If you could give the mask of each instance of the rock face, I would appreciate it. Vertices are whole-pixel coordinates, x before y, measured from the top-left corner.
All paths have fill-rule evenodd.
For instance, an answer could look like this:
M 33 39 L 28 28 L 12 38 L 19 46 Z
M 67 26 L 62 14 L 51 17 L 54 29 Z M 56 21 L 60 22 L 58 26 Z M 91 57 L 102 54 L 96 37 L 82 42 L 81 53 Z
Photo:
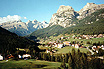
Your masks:
M 69 27 L 77 24 L 74 22 L 74 21 L 78 19 L 79 20 L 84 18 L 97 10 L 102 9 L 104 9 L 104 4 L 97 5 L 93 3 L 86 3 L 88 4 L 84 6 L 81 10 L 77 12 L 78 11 L 74 11 L 74 9 L 70 6 L 63 6 L 65 5 L 60 6 L 57 12 L 58 13 L 53 14 L 51 19 L 49 23 L 49 26 L 56 25 L 57 25 L 57 24 L 62 26 L 63 27 Z
M 90 16 L 89 15 L 97 10 L 102 9 L 104 9 L 104 4 L 97 5 L 94 3 L 87 3 L 87 5 L 86 5 L 78 12 L 79 14 L 80 15 L 76 18 L 81 19 L 82 19 L 86 17 L 86 16 Z
M 72 25 L 71 22 L 72 24 L 72 19 L 76 18 L 77 14 L 78 15 L 71 6 L 67 6 L 61 5 L 63 6 L 60 6 L 57 12 L 58 13 L 53 14 L 51 19 L 49 23 L 49 27 L 50 26 L 57 24 L 63 26 L 63 27 L 67 27 Z
M 14 21 L 10 22 L 12 21 L 0 24 L 0 26 L 6 29 L 19 35 L 20 36 L 24 36 L 29 34 L 38 29 L 46 28 L 48 25 L 48 23 L 44 21 L 43 22 L 39 22 L 36 20 L 31 21 L 29 20 L 25 23 L 20 20 L 16 21 Z
M 40 29 L 48 27 L 48 23 L 46 21 L 40 22 L 36 21 L 38 20 L 34 20 L 32 21 L 28 20 L 28 22 L 26 22 L 26 24 L 29 30 L 33 32 L 34 31 L 38 29 Z
M 1 27 L 2 27 L 8 30 L 12 28 L 18 29 L 16 28 L 20 27 L 18 28 L 23 28 L 27 30 L 28 30 L 28 29 L 25 23 L 20 20 L 19 21 L 15 21 L 3 23 L 2 22 Z

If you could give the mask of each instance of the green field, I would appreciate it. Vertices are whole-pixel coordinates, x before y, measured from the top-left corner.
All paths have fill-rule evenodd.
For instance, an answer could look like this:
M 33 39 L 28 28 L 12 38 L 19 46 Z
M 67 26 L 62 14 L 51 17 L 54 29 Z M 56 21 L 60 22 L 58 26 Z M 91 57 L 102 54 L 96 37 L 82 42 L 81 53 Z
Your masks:
M 12 61 L 9 60 L 8 62 L 2 61 L 0 61 L 0 69 L 58 69 L 56 68 L 60 67 L 61 63 L 57 62 L 41 61 L 41 60 L 28 59 L 30 60 L 21 60 L 17 61 L 11 60 Z
M 76 48 L 67 46 L 66 47 L 59 49 L 60 48 L 56 49 L 59 50 L 55 53 L 62 53 L 63 54 L 71 52 L 73 48 L 74 48 L 76 52 L 78 49 L 82 52 L 85 53 L 90 52 L 85 48 Z
M 71 38 L 67 40 L 71 42 L 72 41 L 79 41 L 79 42 L 83 41 L 83 43 L 85 46 L 88 41 L 93 43 L 101 41 L 99 42 L 103 42 L 104 40 L 104 38 L 99 38 L 87 39 L 75 39 Z

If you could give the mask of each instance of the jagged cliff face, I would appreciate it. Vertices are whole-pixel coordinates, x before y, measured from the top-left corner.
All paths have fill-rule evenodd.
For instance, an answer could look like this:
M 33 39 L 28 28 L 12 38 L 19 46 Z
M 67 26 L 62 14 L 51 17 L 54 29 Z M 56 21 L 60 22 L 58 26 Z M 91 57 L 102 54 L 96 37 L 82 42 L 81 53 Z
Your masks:
M 24 36 L 29 34 L 38 29 L 46 28 L 48 25 L 48 23 L 44 21 L 43 22 L 39 22 L 36 20 L 31 21 L 29 20 L 25 23 L 20 20 L 16 21 L 12 21 L 0 24 L 0 26 L 6 29 L 19 35 L 20 36 Z
M 1 26 L 2 27 L 8 30 L 13 28 L 17 29 L 19 26 L 19 28 L 23 28 L 27 30 L 28 30 L 28 29 L 25 23 L 20 20 L 16 21 L 11 21 L 0 24 Z
M 51 19 L 49 23 L 49 26 L 55 25 L 59 24 L 57 25 L 60 25 L 64 27 L 68 27 L 76 25 L 76 23 L 72 21 L 75 21 L 77 18 L 79 20 L 84 18 L 97 10 L 102 9 L 104 9 L 104 4 L 98 5 L 97 5 L 93 3 L 86 3 L 88 4 L 84 6 L 81 10 L 77 12 L 78 11 L 74 11 L 74 9 L 70 6 L 63 6 L 65 5 L 60 6 L 57 12 L 58 13 L 53 14 Z
M 26 24 L 29 30 L 33 31 L 32 32 L 38 29 L 40 29 L 48 27 L 48 23 L 46 21 L 40 22 L 39 22 L 36 20 L 30 21 L 30 19 L 27 23 L 26 21 Z
M 97 10 L 102 9 L 104 9 L 104 4 L 97 5 L 94 3 L 87 3 L 87 5 L 86 5 L 78 12 L 76 13 L 79 13 L 79 16 L 76 18 L 81 19 L 82 19 L 86 17 L 86 16 L 90 16 L 89 15 Z
M 61 5 L 63 6 L 60 6 L 57 12 L 58 13 L 53 14 L 51 19 L 49 23 L 50 26 L 57 24 L 62 26 L 65 27 L 71 26 L 72 19 L 76 18 L 77 14 L 78 15 L 71 6 L 67 6 Z

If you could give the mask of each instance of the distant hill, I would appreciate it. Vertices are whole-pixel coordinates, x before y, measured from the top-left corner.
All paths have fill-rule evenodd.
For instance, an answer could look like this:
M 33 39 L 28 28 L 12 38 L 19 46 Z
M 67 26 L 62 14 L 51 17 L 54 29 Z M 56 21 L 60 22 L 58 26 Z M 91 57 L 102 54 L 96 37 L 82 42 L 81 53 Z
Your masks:
M 29 20 L 25 23 L 20 20 L 16 21 L 11 21 L 0 24 L 1 27 L 6 29 L 14 33 L 15 33 L 20 36 L 25 36 L 29 34 L 38 29 L 46 28 L 48 25 L 48 23 L 44 21 L 43 22 L 39 22 L 36 20 L 31 21 Z
M 30 40 L 23 37 L 18 36 L 14 33 L 12 33 L 6 30 L 1 27 L 0 28 L 0 53 L 12 53 L 16 51 L 16 48 L 26 48 L 34 46 L 35 48 L 35 50 L 39 50 L 37 46 L 39 45 L 39 44 L 35 42 Z
M 30 36 L 42 37 L 40 38 L 44 37 L 55 36 L 62 34 L 67 34 L 65 33 L 70 34 L 74 33 L 75 35 L 75 33 L 78 34 L 104 34 L 104 9 L 99 9 L 101 10 L 97 10 L 97 11 L 93 13 L 88 16 L 87 16 L 84 18 L 80 20 L 76 20 L 77 24 L 75 26 L 67 27 L 65 28 L 59 25 L 54 25 L 50 27 L 44 28 L 46 29 L 41 29 L 33 32 Z

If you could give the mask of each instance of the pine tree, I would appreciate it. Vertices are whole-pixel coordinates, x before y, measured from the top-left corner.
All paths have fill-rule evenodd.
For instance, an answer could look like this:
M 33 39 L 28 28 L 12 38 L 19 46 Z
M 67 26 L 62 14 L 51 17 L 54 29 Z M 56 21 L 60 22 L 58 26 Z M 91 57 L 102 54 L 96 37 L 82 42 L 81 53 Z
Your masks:
M 72 57 L 70 56 L 68 60 L 69 67 L 67 68 L 70 69 L 74 69 Z
M 65 54 L 65 62 L 68 63 L 68 58 L 69 58 L 68 54 Z

